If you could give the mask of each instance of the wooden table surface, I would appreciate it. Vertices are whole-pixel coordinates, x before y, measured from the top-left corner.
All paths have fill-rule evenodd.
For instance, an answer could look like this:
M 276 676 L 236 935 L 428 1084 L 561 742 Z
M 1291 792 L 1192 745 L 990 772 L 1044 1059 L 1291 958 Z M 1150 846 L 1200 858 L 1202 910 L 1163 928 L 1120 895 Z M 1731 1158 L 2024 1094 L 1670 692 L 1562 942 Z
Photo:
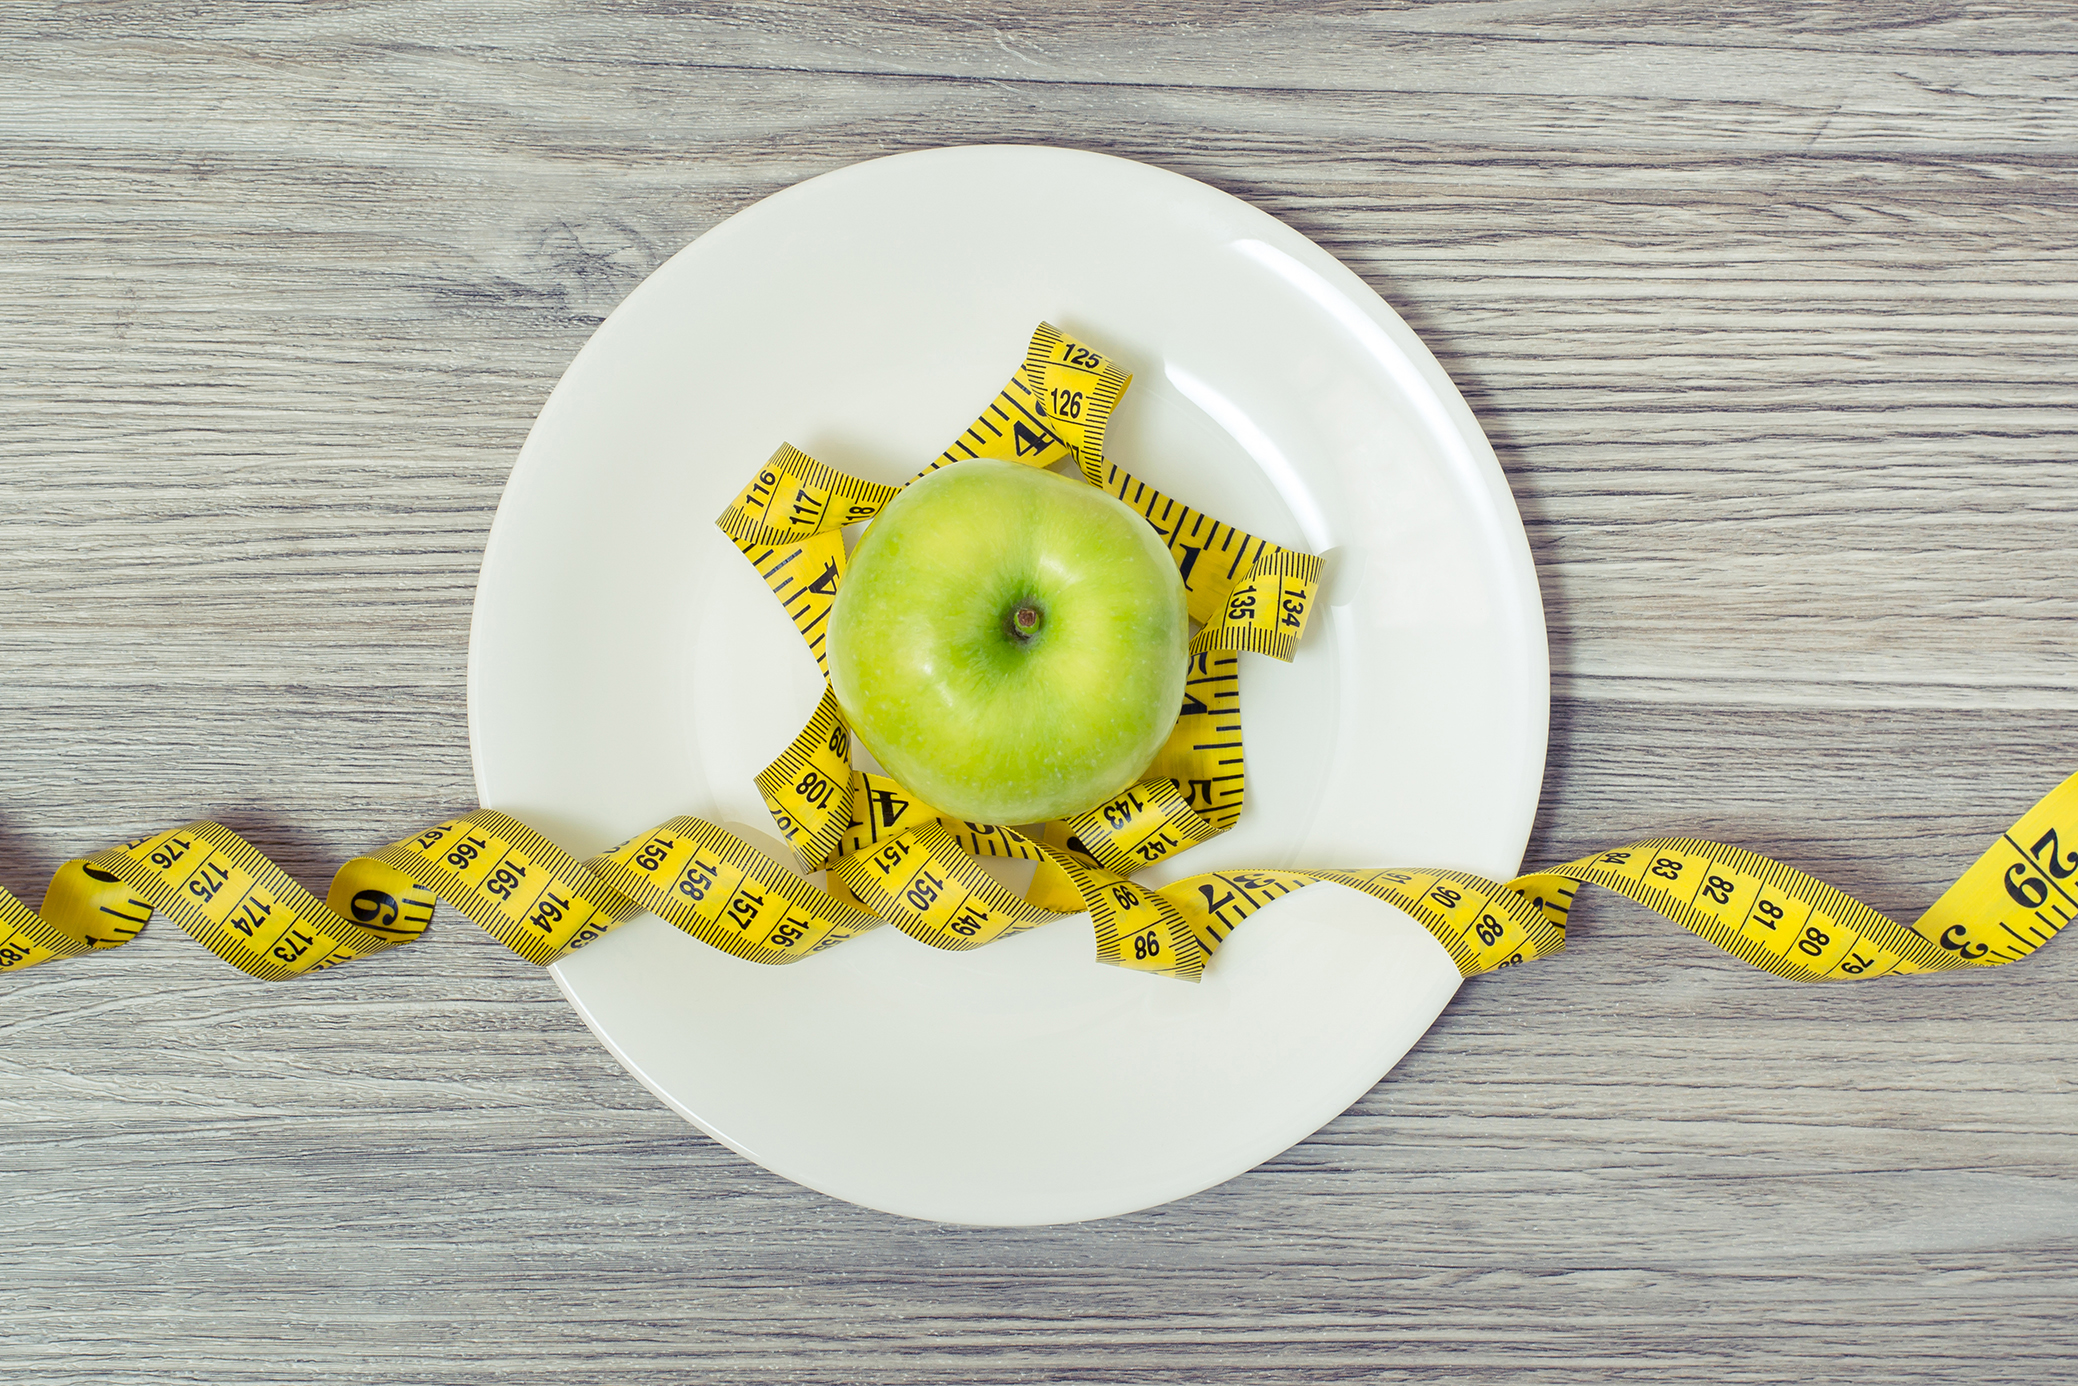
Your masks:
M 202 815 L 227 821 L 317 887 L 344 857 L 473 805 L 463 682 L 473 581 L 506 471 L 544 395 L 605 312 L 674 250 L 753 199 L 856 159 L 948 143 L 1046 142 L 1124 154 L 1197 177 L 1277 214 L 1353 266 L 1421 332 L 1473 404 L 1509 473 L 1537 557 L 1552 637 L 1554 732 L 1531 866 L 1654 830 L 1720 837 L 1779 856 L 1909 920 L 2003 827 L 2078 763 L 2078 368 L 2078 14 L 2064 1 L 1690 4 L 1578 0 L 1273 7 L 1234 0 L 1059 9 L 1001 2 L 906 16 L 843 3 L 188 5 L 104 1 L 0 9 L 0 730 L 0 879 L 33 901 L 62 859 Z M 1814 989 L 1771 980 L 1624 901 L 1591 895 L 1560 958 L 1471 984 L 1391 1077 L 1311 1141 L 1212 1192 L 1109 1223 L 1011 1231 L 926 1226 L 851 1207 L 779 1180 L 698 1135 L 619 1070 L 539 973 L 451 916 L 428 942 L 301 985 L 247 982 L 163 923 L 125 950 L 0 979 L 0 1378 L 30 1382 L 657 1382 L 2078 1381 L 2078 942 L 2005 970 Z

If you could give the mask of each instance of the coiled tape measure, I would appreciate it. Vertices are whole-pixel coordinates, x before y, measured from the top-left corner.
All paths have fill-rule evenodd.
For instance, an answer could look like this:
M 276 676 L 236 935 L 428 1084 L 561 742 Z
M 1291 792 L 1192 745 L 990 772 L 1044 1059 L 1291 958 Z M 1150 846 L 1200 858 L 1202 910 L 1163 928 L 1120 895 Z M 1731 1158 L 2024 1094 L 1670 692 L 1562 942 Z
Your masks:
M 443 899 L 527 960 L 546 965 L 646 909 L 714 947 L 752 962 L 789 964 L 885 923 L 936 948 L 971 949 L 1074 912 L 1092 917 L 1099 961 L 1194 981 L 1231 930 L 1268 902 L 1319 881 L 1339 882 L 1392 904 L 1423 924 L 1467 976 L 1556 953 L 1579 885 L 1592 882 L 1640 903 L 1759 968 L 1793 980 L 1822 981 L 1998 965 L 2028 956 L 2078 913 L 2078 774 L 2035 804 L 1909 929 L 1799 870 L 1735 846 L 1684 837 L 1647 838 L 1507 882 L 1439 869 L 1237 870 L 1200 874 L 1155 890 L 1130 877 L 1234 826 L 1246 797 L 1237 663 L 1244 653 L 1290 660 L 1305 630 L 1321 562 L 1236 529 L 1149 487 L 1104 458 L 1104 430 L 1131 376 L 1107 356 L 1041 323 L 1014 377 L 928 471 L 983 456 L 1043 467 L 1064 463 L 1144 516 L 1168 544 L 1186 586 L 1193 621 L 1184 709 L 1144 779 L 1094 810 L 1029 831 L 945 818 L 889 777 L 853 768 L 849 732 L 828 688 L 807 727 L 756 780 L 777 827 L 807 872 L 826 872 L 824 888 L 712 822 L 681 816 L 582 863 L 513 817 L 480 809 L 344 864 L 321 903 L 228 827 L 200 821 L 64 864 L 37 913 L 0 890 L 0 972 L 121 945 L 163 913 L 227 963 L 269 981 L 320 970 L 420 938 Z M 764 579 L 820 664 L 828 615 L 845 570 L 844 527 L 870 519 L 901 490 L 844 474 L 783 444 L 717 522 Z M 983 856 L 1034 861 L 1032 886 L 1020 897 L 978 864 Z

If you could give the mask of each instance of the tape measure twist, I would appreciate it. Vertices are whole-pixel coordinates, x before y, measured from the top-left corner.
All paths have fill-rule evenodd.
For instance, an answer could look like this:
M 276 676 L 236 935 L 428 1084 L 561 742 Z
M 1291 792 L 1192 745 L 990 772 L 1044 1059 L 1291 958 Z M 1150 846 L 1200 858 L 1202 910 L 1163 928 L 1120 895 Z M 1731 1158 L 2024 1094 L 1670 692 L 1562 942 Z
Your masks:
M 734 957 L 773 965 L 795 962 L 885 923 L 939 949 L 975 948 L 1072 913 L 1090 914 L 1100 962 L 1194 981 L 1231 931 L 1267 903 L 1326 881 L 1387 901 L 1422 924 L 1467 977 L 1558 952 L 1579 886 L 1594 883 L 1640 903 L 1759 968 L 1796 981 L 1843 980 L 2004 964 L 2032 954 L 2078 912 L 2078 774 L 2032 806 L 1909 928 L 1799 870 L 1736 846 L 1685 837 L 1646 838 L 1504 882 L 1450 869 L 1226 870 L 1148 889 L 1129 878 L 1233 827 L 1247 798 L 1237 661 L 1245 652 L 1290 661 L 1300 647 L 1320 581 L 1320 560 L 1240 531 L 1148 486 L 1104 457 L 1104 432 L 1132 376 L 1105 354 L 1041 323 L 1018 370 L 970 427 L 920 474 L 977 457 L 1073 470 L 1134 508 L 1165 540 L 1184 580 L 1192 622 L 1184 702 L 1174 730 L 1141 781 L 1102 805 L 1035 831 L 947 819 L 889 777 L 853 768 L 849 730 L 828 687 L 804 729 L 755 780 L 777 827 L 805 870 L 826 872 L 827 889 L 711 821 L 680 816 L 584 862 L 509 815 L 480 809 L 345 863 L 320 902 L 230 828 L 199 821 L 64 864 L 36 912 L 0 890 L 0 972 L 123 945 L 163 913 L 224 961 L 267 981 L 302 975 L 418 940 L 442 899 L 530 962 L 548 964 L 646 910 Z M 845 527 L 871 520 L 902 489 L 853 477 L 783 444 L 716 522 L 763 578 L 826 675 L 826 621 L 846 568 Z M 983 856 L 1035 862 L 1031 887 L 1020 897 L 978 862 Z

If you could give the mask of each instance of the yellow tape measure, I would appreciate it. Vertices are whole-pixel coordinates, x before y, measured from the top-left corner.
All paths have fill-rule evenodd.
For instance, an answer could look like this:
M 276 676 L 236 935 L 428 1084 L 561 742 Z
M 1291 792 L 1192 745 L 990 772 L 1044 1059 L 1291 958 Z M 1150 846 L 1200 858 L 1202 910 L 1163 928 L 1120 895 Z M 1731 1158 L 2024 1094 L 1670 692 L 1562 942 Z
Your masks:
M 1205 873 L 1154 890 L 1129 877 L 1233 827 L 1246 799 L 1238 661 L 1244 651 L 1289 661 L 1304 634 L 1321 562 L 1233 528 L 1149 487 L 1104 458 L 1103 433 L 1132 377 L 1105 355 L 1041 323 L 1013 379 L 926 472 L 978 456 L 1076 470 L 1141 513 L 1171 548 L 1198 628 L 1189 645 L 1185 703 L 1172 734 L 1140 782 L 1089 812 L 1027 830 L 947 819 L 889 777 L 855 769 L 843 716 L 828 688 L 806 728 L 755 780 L 782 836 L 823 888 L 710 821 L 679 817 L 583 863 L 510 816 L 482 809 L 346 863 L 321 903 L 229 828 L 201 821 L 63 865 L 36 913 L 0 890 L 0 972 L 123 944 L 163 913 L 224 960 L 263 980 L 297 976 L 418 939 L 443 899 L 527 960 L 546 965 L 645 909 L 733 957 L 788 964 L 885 923 L 939 949 L 970 949 L 1073 912 L 1092 916 L 1099 961 L 1192 980 L 1235 927 L 1268 902 L 1317 882 L 1341 883 L 1397 906 L 1429 929 L 1467 976 L 1557 952 L 1578 886 L 1593 882 L 1646 906 L 1759 968 L 1796 980 L 1832 980 L 2003 964 L 2031 954 L 2078 912 L 2078 774 L 2062 783 L 2005 834 L 1909 929 L 1803 872 L 1735 846 L 1676 836 L 1639 841 L 1506 882 L 1439 869 L 1241 870 Z M 717 522 L 760 573 L 820 665 L 828 616 L 846 567 L 845 527 L 872 519 L 901 489 L 849 476 L 783 444 Z M 980 864 L 981 856 L 1034 861 L 1032 886 L 1020 897 Z

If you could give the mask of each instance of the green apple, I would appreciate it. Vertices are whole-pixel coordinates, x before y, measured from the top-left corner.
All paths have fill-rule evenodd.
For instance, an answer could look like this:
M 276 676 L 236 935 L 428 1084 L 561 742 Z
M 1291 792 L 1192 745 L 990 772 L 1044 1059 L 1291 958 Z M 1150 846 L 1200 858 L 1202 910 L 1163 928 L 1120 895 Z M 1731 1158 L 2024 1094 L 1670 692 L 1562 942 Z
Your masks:
M 976 823 L 1028 824 L 1088 810 L 1136 781 L 1169 735 L 1182 704 L 1189 623 L 1184 588 L 1171 555 L 1148 522 L 1112 495 L 1055 474 L 1009 462 L 975 459 L 944 467 L 912 483 L 883 509 L 858 543 L 830 614 L 827 655 L 831 686 L 852 730 L 891 776 L 939 811 Z

